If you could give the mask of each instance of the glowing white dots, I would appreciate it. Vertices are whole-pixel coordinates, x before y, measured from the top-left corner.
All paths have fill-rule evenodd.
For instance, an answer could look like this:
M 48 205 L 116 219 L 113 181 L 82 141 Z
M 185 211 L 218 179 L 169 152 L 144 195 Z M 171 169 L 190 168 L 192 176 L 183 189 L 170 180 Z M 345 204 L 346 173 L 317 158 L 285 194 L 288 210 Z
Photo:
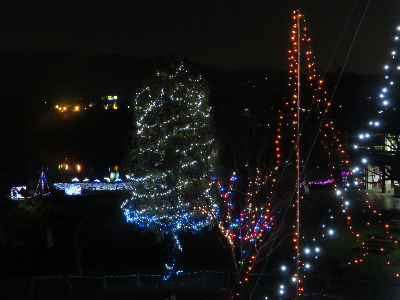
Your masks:
M 331 229 L 328 231 L 329 235 L 333 235 L 334 233 L 335 232 Z
M 382 90 L 385 94 L 387 92 L 387 88 L 383 88 Z
M 392 81 L 391 80 L 390 85 L 393 85 L 395 83 Z
M 363 158 L 362 160 L 362 164 L 363 162 L 364 164 L 367 163 L 367 159 L 365 158 Z
M 292 282 L 296 282 L 297 281 L 296 277 L 292 277 Z
M 315 253 L 316 251 L 317 253 L 320 252 L 320 248 L 318 247 L 316 247 L 315 249 Z
M 341 190 L 337 190 L 336 193 L 337 195 L 341 195 Z
M 348 206 L 349 206 L 350 202 L 349 204 L 349 201 L 345 201 L 345 205 Z
M 398 38 L 400 37 L 396 36 L 394 38 L 396 41 L 400 39 Z
M 285 289 L 284 285 L 280 285 L 279 294 L 283 295 L 284 293 L 284 287 Z
M 383 105 L 387 106 L 389 103 L 387 100 L 385 100 L 381 103 L 383 103 Z
M 310 264 L 306 263 L 308 264 L 305 264 L 305 266 L 308 270 L 310 268 Z
M 358 145 L 354 145 L 354 148 L 357 149 L 358 149 Z
M 379 96 L 380 98 L 384 98 L 385 97 L 384 94 L 380 94 Z
M 398 31 L 400 31 L 400 24 L 397 28 Z
M 376 127 L 380 125 L 380 122 L 378 121 L 371 121 L 370 120 L 369 125 L 372 125 Z
M 392 55 L 396 55 L 396 51 L 392 51 Z
M 400 70 L 400 66 L 397 66 L 397 70 Z
M 360 134 L 359 137 L 359 139 L 364 139 L 365 135 L 364 137 L 364 134 Z
M 311 253 L 310 252 L 310 249 L 308 248 L 307 248 L 303 251 L 307 254 Z
M 389 69 L 389 67 L 390 66 L 386 65 L 385 64 L 384 69 L 388 70 L 386 69 Z
M 282 266 L 281 269 L 283 271 L 287 270 L 286 269 L 286 266 Z
M 366 135 L 365 133 L 365 137 L 368 138 L 371 136 L 367 133 Z

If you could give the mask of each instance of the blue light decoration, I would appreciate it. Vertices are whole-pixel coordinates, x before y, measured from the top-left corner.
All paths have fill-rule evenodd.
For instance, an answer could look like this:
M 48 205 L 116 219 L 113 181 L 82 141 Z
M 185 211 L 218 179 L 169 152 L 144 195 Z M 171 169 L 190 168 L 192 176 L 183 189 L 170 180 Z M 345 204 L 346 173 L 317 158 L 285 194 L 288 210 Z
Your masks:
M 43 196 L 50 195 L 50 190 L 45 176 L 44 172 L 42 172 L 40 177 L 35 191 L 34 196 Z
M 65 187 L 65 194 L 68 195 L 80 195 L 81 193 L 81 185 L 79 184 L 67 184 Z
M 169 70 L 158 71 L 155 77 L 136 94 L 134 101 L 134 115 L 136 122 L 136 130 L 132 136 L 134 147 L 128 160 L 131 166 L 131 173 L 125 177 L 132 182 L 132 196 L 121 205 L 127 221 L 135 224 L 142 228 L 155 232 L 161 240 L 166 238 L 171 240 L 170 259 L 165 265 L 168 273 L 163 279 L 167 280 L 175 271 L 175 258 L 182 249 L 178 234 L 185 230 L 198 231 L 207 226 L 211 225 L 219 211 L 213 196 L 213 182 L 212 175 L 214 162 L 216 154 L 210 128 L 210 115 L 211 109 L 208 104 L 208 90 L 206 81 L 199 75 L 192 75 L 182 63 L 178 67 L 170 66 Z
M 13 200 L 19 200 L 24 199 L 24 197 L 21 193 L 21 191 L 26 191 L 26 186 L 20 186 L 18 187 L 13 187 L 11 188 L 11 192 L 10 199 Z

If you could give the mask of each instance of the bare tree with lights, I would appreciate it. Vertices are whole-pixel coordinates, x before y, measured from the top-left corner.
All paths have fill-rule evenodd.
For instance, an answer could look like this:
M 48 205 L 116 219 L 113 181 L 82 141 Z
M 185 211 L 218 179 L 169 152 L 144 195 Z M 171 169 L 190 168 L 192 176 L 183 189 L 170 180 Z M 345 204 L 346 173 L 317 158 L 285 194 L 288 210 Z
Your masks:
M 236 296 L 241 297 L 240 286 L 246 282 L 256 266 L 258 271 L 263 270 L 271 253 L 275 251 L 284 241 L 292 237 L 295 251 L 299 255 L 299 229 L 296 233 L 296 221 L 299 209 L 295 210 L 296 204 L 296 191 L 300 184 L 299 180 L 305 171 L 295 164 L 300 161 L 300 156 L 296 157 L 299 146 L 296 142 L 299 122 L 302 121 L 300 132 L 303 132 L 302 141 L 306 141 L 303 146 L 304 154 L 300 151 L 304 158 L 310 154 L 316 141 L 322 125 L 314 126 L 322 123 L 330 105 L 325 92 L 322 91 L 323 79 L 317 74 L 314 64 L 314 54 L 304 26 L 295 21 L 304 18 L 295 11 L 293 17 L 294 22 L 290 38 L 293 47 L 288 51 L 289 57 L 289 74 L 288 95 L 284 100 L 284 106 L 277 111 L 278 120 L 275 128 L 273 123 L 270 119 L 267 126 L 261 122 L 255 127 L 265 130 L 264 134 L 255 134 L 255 138 L 244 138 L 245 144 L 242 148 L 240 166 L 238 172 L 232 175 L 228 184 L 219 183 L 222 195 L 222 203 L 217 224 L 220 231 L 228 241 L 227 249 L 231 254 L 238 272 Z M 302 106 L 310 109 L 297 110 L 300 98 L 298 91 L 300 75 L 298 67 L 300 63 L 298 37 L 304 46 L 304 57 L 307 67 L 307 80 L 310 84 L 307 93 L 304 93 L 305 84 L 302 88 L 304 95 L 308 95 L 307 101 L 303 101 Z M 334 126 L 331 121 L 328 125 L 334 141 L 340 155 L 345 155 Z M 275 140 L 271 132 L 266 132 L 266 127 L 276 130 Z M 327 133 L 322 138 L 322 144 L 327 145 Z M 301 174 L 296 178 L 296 172 L 300 170 Z M 308 122 L 304 127 L 304 122 L 308 117 Z

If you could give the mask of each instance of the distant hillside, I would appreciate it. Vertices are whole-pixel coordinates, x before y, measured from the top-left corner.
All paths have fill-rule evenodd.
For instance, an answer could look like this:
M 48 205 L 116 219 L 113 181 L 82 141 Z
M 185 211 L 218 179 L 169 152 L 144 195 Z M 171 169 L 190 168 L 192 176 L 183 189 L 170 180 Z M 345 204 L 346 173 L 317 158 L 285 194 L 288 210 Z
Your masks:
M 61 158 L 67 156 L 86 161 L 91 165 L 96 164 L 102 165 L 119 164 L 123 159 L 127 142 L 134 123 L 129 109 L 107 113 L 103 111 L 82 113 L 71 118 L 58 119 L 54 105 L 63 102 L 89 102 L 98 100 L 108 95 L 118 95 L 120 101 L 128 105 L 133 98 L 136 90 L 143 79 L 153 76 L 155 67 L 170 62 L 170 58 L 139 59 L 126 56 L 93 56 L 73 54 L 63 55 L 20 55 L 0 54 L 0 95 L 2 102 L 0 130 L 2 145 L 0 149 L 0 188 L 19 182 L 24 182 L 27 177 L 36 177 L 42 166 L 48 166 L 51 162 L 56 165 Z M 213 108 L 213 115 L 216 135 L 220 139 L 222 151 L 226 151 L 227 157 L 232 154 L 233 144 L 236 148 L 252 146 L 242 141 L 247 129 L 256 128 L 261 132 L 267 127 L 272 128 L 276 125 L 278 114 L 290 92 L 287 85 L 288 73 L 276 70 L 261 68 L 244 69 L 226 72 L 187 62 L 188 69 L 197 71 L 207 78 L 210 84 L 210 101 Z M 356 132 L 376 109 L 375 103 L 382 85 L 382 75 L 343 74 L 332 101 L 329 116 L 339 127 L 341 131 Z M 338 74 L 331 73 L 325 79 L 328 100 L 336 85 Z M 305 91 L 302 95 L 302 108 L 306 109 L 313 96 Z

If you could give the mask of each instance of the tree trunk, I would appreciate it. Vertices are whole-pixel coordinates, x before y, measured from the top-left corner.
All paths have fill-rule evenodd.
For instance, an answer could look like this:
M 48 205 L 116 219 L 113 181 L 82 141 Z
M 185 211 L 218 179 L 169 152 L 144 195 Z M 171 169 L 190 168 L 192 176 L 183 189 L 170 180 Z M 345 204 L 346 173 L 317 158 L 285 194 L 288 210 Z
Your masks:
M 82 247 L 79 246 L 78 240 L 76 235 L 73 237 L 74 245 L 76 259 L 76 263 L 77 269 L 79 275 L 83 275 L 82 258 Z
M 232 270 L 235 272 L 239 272 L 238 266 L 237 263 L 235 254 L 234 249 L 235 248 L 231 245 L 230 244 L 231 250 L 231 254 L 232 264 L 234 269 Z
M 230 244 L 228 240 L 219 228 L 217 223 L 214 223 L 214 225 L 217 231 L 217 235 L 219 236 L 219 239 L 224 246 L 227 250 L 229 252 L 230 250 L 230 254 L 233 270 L 235 272 L 239 272 L 239 269 L 237 264 L 236 257 L 235 253 L 234 246 Z M 229 247 L 229 250 L 226 248 Z

